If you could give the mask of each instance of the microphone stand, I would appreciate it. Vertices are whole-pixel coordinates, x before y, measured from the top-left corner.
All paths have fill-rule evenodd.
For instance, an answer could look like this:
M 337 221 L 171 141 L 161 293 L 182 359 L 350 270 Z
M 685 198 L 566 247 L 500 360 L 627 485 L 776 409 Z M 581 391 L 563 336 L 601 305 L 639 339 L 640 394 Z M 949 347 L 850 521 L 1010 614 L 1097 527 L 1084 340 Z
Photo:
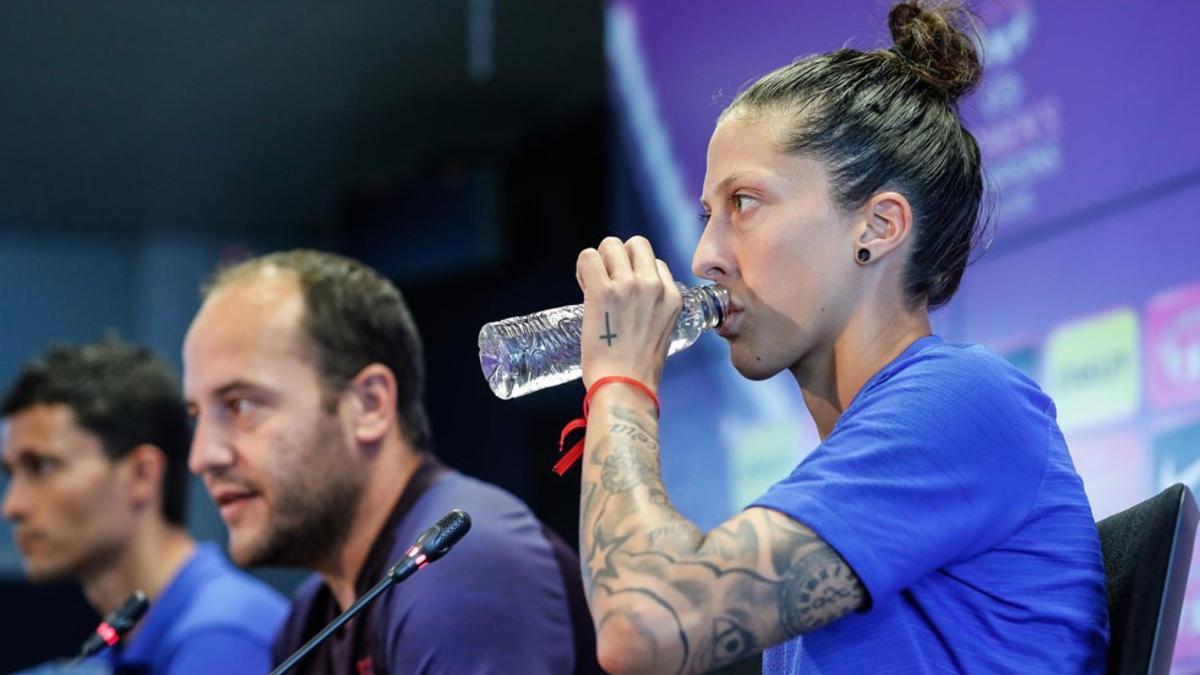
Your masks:
M 444 555 L 470 529 L 471 521 L 467 513 L 459 509 L 454 509 L 422 534 L 402 559 L 391 567 L 385 577 L 318 633 L 272 671 L 269 675 L 282 675 L 304 658 L 318 645 L 353 618 L 382 593 Z
M 270 673 L 270 675 L 281 675 L 292 668 L 318 645 L 339 629 L 359 613 L 378 596 L 403 578 L 395 575 L 398 566 L 391 569 L 384 578 L 357 600 L 345 611 Z M 414 564 L 413 570 L 403 576 L 410 576 L 416 568 Z

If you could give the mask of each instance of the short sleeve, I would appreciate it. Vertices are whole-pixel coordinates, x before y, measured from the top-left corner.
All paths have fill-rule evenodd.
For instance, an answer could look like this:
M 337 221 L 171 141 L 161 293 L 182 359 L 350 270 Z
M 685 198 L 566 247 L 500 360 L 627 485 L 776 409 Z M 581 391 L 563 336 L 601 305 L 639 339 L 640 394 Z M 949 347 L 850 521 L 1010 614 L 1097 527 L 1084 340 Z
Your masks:
M 1049 401 L 1032 383 L 1019 377 L 997 356 L 958 349 L 951 353 L 920 354 L 898 369 L 868 383 L 845 412 L 830 435 L 793 472 L 750 505 L 779 511 L 813 529 L 851 565 L 875 602 L 908 587 L 928 573 L 996 546 L 1013 534 L 1032 509 L 1048 461 Z

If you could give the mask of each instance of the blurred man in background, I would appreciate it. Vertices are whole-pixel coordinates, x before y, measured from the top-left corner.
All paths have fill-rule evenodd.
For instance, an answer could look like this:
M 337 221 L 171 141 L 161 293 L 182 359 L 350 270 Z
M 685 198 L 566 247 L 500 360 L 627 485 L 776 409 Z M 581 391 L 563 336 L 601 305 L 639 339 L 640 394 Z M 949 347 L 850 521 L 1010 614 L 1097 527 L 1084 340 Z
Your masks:
M 229 565 L 214 544 L 197 544 L 186 531 L 188 421 L 178 382 L 165 364 L 146 350 L 110 340 L 87 347 L 58 347 L 27 364 L 0 404 L 3 468 L 11 480 L 3 499 L 3 516 L 12 523 L 27 575 L 35 582 L 72 578 L 80 580 L 87 600 L 102 615 L 116 608 L 136 589 L 150 598 L 150 609 L 124 643 L 97 656 L 115 672 L 193 673 L 261 673 L 268 668 L 270 639 L 283 618 L 287 604 L 277 593 Z
M 230 531 L 230 554 L 241 565 L 298 565 L 318 572 L 298 589 L 290 616 L 276 644 L 275 663 L 282 661 L 381 579 L 423 530 L 453 508 L 464 508 L 474 520 L 469 534 L 448 555 L 415 578 L 388 592 L 296 666 L 299 672 L 564 673 L 595 668 L 594 639 L 583 596 L 577 557 L 513 495 L 439 465 L 432 453 L 432 437 L 423 402 L 424 368 L 420 337 L 399 290 L 368 267 L 349 259 L 312 251 L 293 251 L 251 260 L 217 274 L 184 342 L 185 394 L 196 426 L 189 466 L 202 477 Z

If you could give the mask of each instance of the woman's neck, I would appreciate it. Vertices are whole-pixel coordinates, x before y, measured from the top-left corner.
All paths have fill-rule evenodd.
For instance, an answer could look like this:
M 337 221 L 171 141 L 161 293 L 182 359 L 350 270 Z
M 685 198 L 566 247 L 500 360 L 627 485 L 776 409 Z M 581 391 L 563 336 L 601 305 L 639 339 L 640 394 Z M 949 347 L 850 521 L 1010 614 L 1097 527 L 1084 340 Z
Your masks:
M 915 341 L 933 333 L 925 308 L 914 311 L 904 309 L 881 313 L 877 308 L 863 307 L 852 315 L 839 334 L 828 344 L 819 346 L 791 369 L 822 440 L 830 434 L 841 415 L 870 378 L 897 357 Z

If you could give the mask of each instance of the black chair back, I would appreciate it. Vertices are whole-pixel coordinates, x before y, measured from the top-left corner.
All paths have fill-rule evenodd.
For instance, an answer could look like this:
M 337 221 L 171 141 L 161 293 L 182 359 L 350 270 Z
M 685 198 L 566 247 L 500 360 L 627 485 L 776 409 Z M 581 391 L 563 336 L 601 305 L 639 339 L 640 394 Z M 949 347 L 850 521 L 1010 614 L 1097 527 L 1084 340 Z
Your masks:
M 1170 669 L 1197 525 L 1200 518 L 1195 498 L 1185 485 L 1175 484 L 1156 496 L 1100 521 L 1098 527 L 1105 566 L 1111 635 L 1108 669 L 1110 673 L 1167 673 Z

